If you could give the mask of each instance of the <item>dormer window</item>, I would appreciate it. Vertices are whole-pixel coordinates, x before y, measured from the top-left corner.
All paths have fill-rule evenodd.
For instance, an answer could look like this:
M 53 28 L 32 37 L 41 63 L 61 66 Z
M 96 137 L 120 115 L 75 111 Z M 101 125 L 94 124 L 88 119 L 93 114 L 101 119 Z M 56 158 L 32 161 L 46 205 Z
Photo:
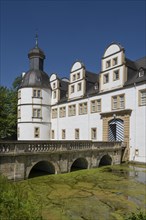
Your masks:
M 55 87 L 55 83 L 53 83 L 53 90 Z
M 75 81 L 76 79 L 76 75 L 74 73 L 72 80 Z
M 109 68 L 111 65 L 111 60 L 107 60 L 109 61 L 106 61 L 106 68 Z
M 114 76 L 113 77 L 114 81 L 119 80 L 119 70 L 115 70 L 114 72 Z
M 81 91 L 81 83 L 78 83 L 77 87 L 77 91 Z
M 109 74 L 106 74 L 102 77 L 104 77 L 103 80 L 104 85 L 105 84 L 109 82 Z
M 144 72 L 143 68 L 140 68 L 139 73 L 139 77 L 143 77 L 144 76 Z
M 55 100 L 56 96 L 56 91 L 54 91 L 53 93 L 53 97 Z
M 118 61 L 118 58 L 116 57 L 114 58 L 113 59 L 113 66 L 117 65 Z
M 80 79 L 80 72 L 78 72 L 77 75 L 77 79 Z
M 71 88 L 71 93 L 74 93 L 74 85 L 72 85 Z

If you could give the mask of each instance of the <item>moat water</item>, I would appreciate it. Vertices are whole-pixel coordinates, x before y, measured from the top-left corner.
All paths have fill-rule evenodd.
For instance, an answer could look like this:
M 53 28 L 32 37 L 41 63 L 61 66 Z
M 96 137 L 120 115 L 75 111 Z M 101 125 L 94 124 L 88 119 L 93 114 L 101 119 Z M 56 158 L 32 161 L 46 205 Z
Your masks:
M 49 220 L 80 220 L 84 219 L 93 220 L 122 220 L 126 216 L 132 212 L 137 212 L 140 208 L 140 210 L 145 211 L 146 207 L 146 167 L 138 165 L 124 165 L 112 166 L 107 166 L 99 168 L 88 170 L 82 170 L 64 174 L 42 176 L 37 178 L 34 178 L 27 180 L 21 182 L 22 186 L 33 193 L 36 200 L 41 201 L 41 205 L 43 203 L 42 212 L 44 219 Z

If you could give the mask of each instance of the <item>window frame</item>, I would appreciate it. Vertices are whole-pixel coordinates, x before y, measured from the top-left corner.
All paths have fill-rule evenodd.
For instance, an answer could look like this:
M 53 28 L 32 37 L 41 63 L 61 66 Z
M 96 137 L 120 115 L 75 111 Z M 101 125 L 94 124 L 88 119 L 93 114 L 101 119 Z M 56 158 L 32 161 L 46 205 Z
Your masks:
M 95 127 L 93 128 L 91 128 L 91 139 L 93 140 L 97 140 L 97 128 Z
M 34 127 L 34 138 L 40 138 L 40 127 Z M 36 129 L 37 129 L 37 130 Z M 38 131 L 37 131 L 38 130 Z
M 103 84 L 105 84 L 109 83 L 109 73 L 105 73 L 103 76 Z
M 144 89 L 142 89 L 138 91 L 139 95 L 138 94 L 139 100 L 139 106 L 146 106 L 146 88 Z M 145 93 L 145 96 L 143 97 L 142 98 L 142 93 Z M 141 100 L 144 99 L 144 101 Z
M 113 72 L 113 81 L 116 81 L 120 79 L 120 73 L 119 69 L 115 70 Z M 118 79 L 117 77 L 118 74 Z
M 77 128 L 75 130 L 75 139 L 78 140 L 80 139 L 80 130 L 81 129 Z

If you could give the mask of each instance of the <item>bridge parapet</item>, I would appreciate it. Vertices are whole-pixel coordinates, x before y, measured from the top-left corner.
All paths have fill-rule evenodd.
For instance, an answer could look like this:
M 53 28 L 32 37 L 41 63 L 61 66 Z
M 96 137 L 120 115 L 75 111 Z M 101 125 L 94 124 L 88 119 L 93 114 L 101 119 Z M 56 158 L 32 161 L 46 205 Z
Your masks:
M 86 141 L 88 140 L 84 141 L 0 141 L 0 155 L 5 154 L 21 154 L 34 153 L 38 153 L 62 151 L 69 151 L 84 150 L 93 149 L 93 150 L 97 149 L 122 147 L 124 145 L 120 142 L 104 142 L 100 141 L 96 142 L 92 141 Z

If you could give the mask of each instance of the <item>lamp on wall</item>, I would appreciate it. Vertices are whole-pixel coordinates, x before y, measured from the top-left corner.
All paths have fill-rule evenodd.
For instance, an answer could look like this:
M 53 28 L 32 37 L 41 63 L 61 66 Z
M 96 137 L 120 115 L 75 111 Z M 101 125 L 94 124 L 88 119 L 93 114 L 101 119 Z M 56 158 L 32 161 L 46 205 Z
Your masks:
M 113 118 L 116 119 L 116 114 L 113 114 Z

